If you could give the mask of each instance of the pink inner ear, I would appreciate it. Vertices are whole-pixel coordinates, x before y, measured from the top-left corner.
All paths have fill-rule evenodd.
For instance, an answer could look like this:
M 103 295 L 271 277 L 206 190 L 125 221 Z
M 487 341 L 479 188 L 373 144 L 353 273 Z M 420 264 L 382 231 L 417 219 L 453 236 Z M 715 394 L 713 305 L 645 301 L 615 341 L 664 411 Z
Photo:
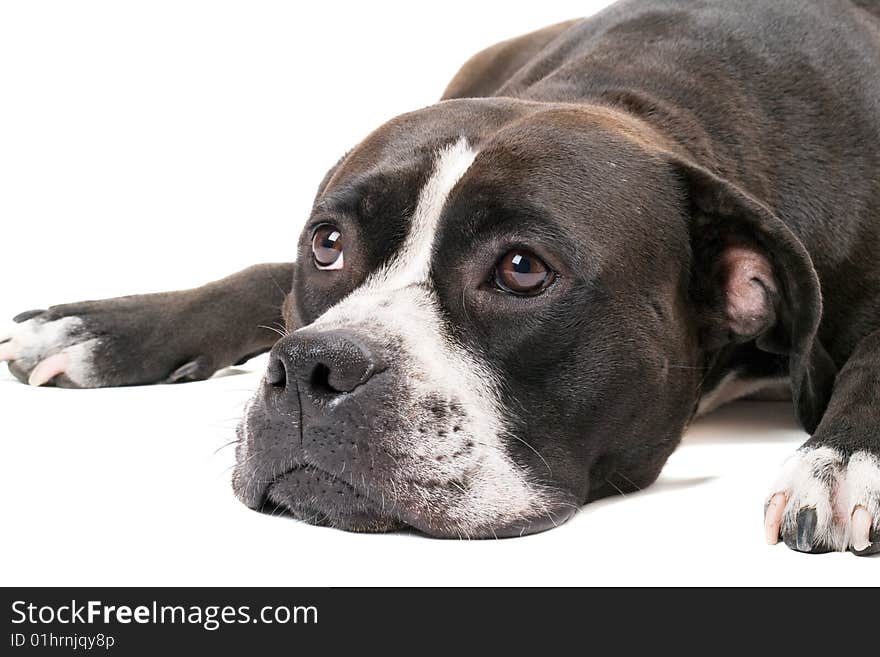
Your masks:
M 775 311 L 769 293 L 777 292 L 777 285 L 772 266 L 768 259 L 755 249 L 745 246 L 729 246 L 722 252 L 720 264 L 725 292 L 725 310 L 732 332 L 742 336 L 756 336 L 771 326 L 775 321 Z

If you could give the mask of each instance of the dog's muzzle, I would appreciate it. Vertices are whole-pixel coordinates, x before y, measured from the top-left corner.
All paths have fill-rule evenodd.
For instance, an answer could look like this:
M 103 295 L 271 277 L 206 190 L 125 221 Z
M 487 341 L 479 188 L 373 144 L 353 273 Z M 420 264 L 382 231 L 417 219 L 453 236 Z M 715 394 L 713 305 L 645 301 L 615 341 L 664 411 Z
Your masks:
M 251 508 L 275 513 L 282 512 L 311 523 L 355 531 L 386 531 L 412 527 L 436 537 L 516 536 L 557 526 L 573 513 L 573 508 L 535 504 L 521 473 L 480 430 L 484 409 L 469 407 L 459 391 L 433 384 L 394 336 L 351 329 L 305 327 L 285 337 L 272 348 L 266 374 L 240 426 L 233 485 L 238 497 Z

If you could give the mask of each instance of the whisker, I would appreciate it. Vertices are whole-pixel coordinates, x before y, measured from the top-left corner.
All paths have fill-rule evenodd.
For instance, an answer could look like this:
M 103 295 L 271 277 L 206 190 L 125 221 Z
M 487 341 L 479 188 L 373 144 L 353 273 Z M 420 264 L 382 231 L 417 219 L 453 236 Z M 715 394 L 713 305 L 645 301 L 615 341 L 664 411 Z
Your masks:
M 239 443 L 239 439 L 236 438 L 220 446 L 214 450 L 213 455 L 216 456 L 222 450 Z
M 287 337 L 288 333 L 277 328 L 273 326 L 262 325 L 258 325 L 258 328 L 263 328 L 274 332 L 283 338 L 283 337 Z
M 453 480 L 450 480 L 449 483 L 456 488 L 463 494 L 467 495 L 467 493 L 463 487 Z
M 616 474 L 624 479 L 638 490 L 642 492 L 643 489 L 621 472 L 615 472 L 612 474 Z
M 507 433 L 504 435 L 508 435 L 518 440 L 525 445 L 535 453 L 541 460 L 547 468 L 552 477 L 552 470 L 549 464 L 546 460 L 540 453 L 540 452 L 524 439 L 511 433 Z
M 605 478 L 606 483 L 610 484 L 621 496 L 626 497 L 626 494 L 616 485 L 607 478 Z

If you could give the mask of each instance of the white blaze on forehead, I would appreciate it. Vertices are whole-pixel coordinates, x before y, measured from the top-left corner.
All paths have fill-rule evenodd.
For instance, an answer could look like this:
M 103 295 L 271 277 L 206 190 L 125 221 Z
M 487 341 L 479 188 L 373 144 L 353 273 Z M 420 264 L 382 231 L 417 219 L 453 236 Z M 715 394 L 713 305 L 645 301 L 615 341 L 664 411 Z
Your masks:
M 405 244 L 391 264 L 373 277 L 376 281 L 396 288 L 424 282 L 428 279 L 431 255 L 440 217 L 450 192 L 472 164 L 477 154 L 468 144 L 466 139 L 462 138 L 440 150 L 435 158 L 433 171 L 427 182 L 420 192 L 415 210 L 411 222 L 411 228 Z
M 545 509 L 544 494 L 533 486 L 510 457 L 504 444 L 505 425 L 495 377 L 476 354 L 471 353 L 445 333 L 437 294 L 429 283 L 432 254 L 442 213 L 451 191 L 473 163 L 477 153 L 463 138 L 437 151 L 429 178 L 420 191 L 407 238 L 399 251 L 387 264 L 370 275 L 363 284 L 304 329 L 348 327 L 366 331 L 375 341 L 403 351 L 398 366 L 406 381 L 408 398 L 397 400 L 406 427 L 437 423 L 426 407 L 434 400 L 445 400 L 460 408 L 465 417 L 454 423 L 462 425 L 452 432 L 448 427 L 434 426 L 435 435 L 409 434 L 393 437 L 410 455 L 406 480 L 431 480 L 453 474 L 437 465 L 438 460 L 422 456 L 443 451 L 443 462 L 452 469 L 455 455 L 465 446 L 473 445 L 467 468 L 468 491 L 459 498 L 449 500 L 444 513 L 463 528 L 514 521 Z
M 478 153 L 470 147 L 465 139 L 461 139 L 438 150 L 434 159 L 432 172 L 419 194 L 407 237 L 401 248 L 388 263 L 371 274 L 363 284 L 317 319 L 313 325 L 344 322 L 359 322 L 376 315 L 379 298 L 390 301 L 406 296 L 424 296 L 417 292 L 401 295 L 399 291 L 426 283 L 429 278 L 432 252 L 442 213 L 449 195 L 456 183 L 463 177 Z M 416 305 L 420 307 L 431 307 L 433 294 Z M 382 312 L 384 318 L 388 312 Z

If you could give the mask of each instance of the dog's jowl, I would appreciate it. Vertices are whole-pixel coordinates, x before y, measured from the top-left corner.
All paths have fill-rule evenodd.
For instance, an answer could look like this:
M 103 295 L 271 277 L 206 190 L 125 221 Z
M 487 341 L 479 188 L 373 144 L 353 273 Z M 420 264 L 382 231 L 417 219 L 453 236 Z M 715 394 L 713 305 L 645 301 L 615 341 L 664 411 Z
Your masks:
M 307 521 L 361 532 L 411 528 L 440 537 L 514 537 L 555 527 L 592 499 L 652 484 L 693 416 L 741 396 L 786 393 L 810 438 L 786 464 L 767 496 L 764 517 L 767 539 L 806 553 L 846 549 L 860 555 L 880 551 L 880 218 L 880 1 L 810 0 L 684 2 L 623 0 L 592 18 L 561 23 L 490 47 L 467 62 L 435 105 L 390 120 L 347 153 L 322 179 L 293 264 L 260 265 L 198 289 L 65 305 L 22 314 L 0 350 L 13 375 L 34 385 L 89 387 L 197 380 L 267 350 L 270 364 L 239 425 L 234 491 L 251 508 L 282 510 Z M 280 337 L 265 326 L 285 326 Z

